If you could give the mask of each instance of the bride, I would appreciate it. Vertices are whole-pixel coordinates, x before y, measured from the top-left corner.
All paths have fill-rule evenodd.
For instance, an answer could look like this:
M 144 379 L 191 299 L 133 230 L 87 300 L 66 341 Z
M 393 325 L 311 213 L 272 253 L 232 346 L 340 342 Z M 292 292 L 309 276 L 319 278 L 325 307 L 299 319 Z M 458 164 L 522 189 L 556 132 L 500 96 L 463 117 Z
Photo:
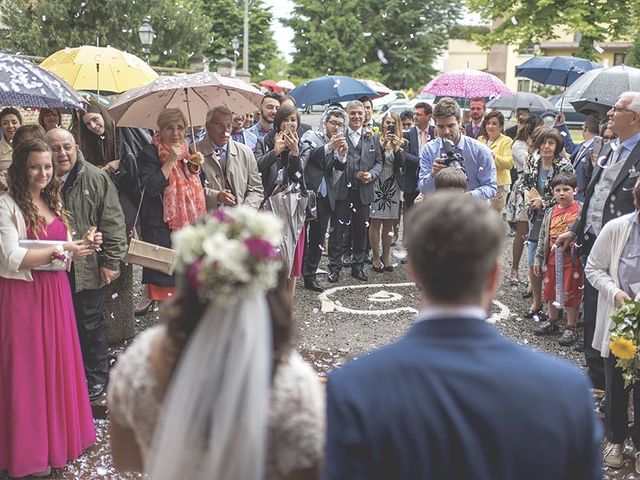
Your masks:
M 178 294 L 163 310 L 163 323 L 143 332 L 121 356 L 111 374 L 108 397 L 110 413 L 112 450 L 115 466 L 121 471 L 145 471 L 155 480 L 182 478 L 241 479 L 312 479 L 318 476 L 324 439 L 324 396 L 316 375 L 292 347 L 292 311 L 287 289 L 287 273 L 282 271 L 277 249 L 281 236 L 281 223 L 272 215 L 243 206 L 218 212 L 194 226 L 188 226 L 173 234 L 173 244 L 177 254 Z

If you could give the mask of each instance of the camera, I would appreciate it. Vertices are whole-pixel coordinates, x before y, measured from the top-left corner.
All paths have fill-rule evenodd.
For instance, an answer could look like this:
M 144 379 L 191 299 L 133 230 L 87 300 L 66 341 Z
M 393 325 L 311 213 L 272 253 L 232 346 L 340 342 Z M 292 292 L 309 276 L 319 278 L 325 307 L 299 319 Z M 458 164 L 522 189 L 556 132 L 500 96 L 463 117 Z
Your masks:
M 444 152 L 445 158 L 442 159 L 442 163 L 447 167 L 451 167 L 458 168 L 465 171 L 464 164 L 464 159 L 461 154 L 455 151 L 452 144 L 448 141 L 443 139 L 442 143 Z
M 395 133 L 395 126 L 393 125 L 387 125 L 387 133 Z

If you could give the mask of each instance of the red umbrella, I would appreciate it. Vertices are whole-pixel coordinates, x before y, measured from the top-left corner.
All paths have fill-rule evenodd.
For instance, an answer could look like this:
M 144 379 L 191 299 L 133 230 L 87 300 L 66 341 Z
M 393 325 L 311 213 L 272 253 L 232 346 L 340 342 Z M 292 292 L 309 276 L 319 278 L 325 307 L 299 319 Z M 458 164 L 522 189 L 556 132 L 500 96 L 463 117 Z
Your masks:
M 273 80 L 264 80 L 259 83 L 259 85 L 268 89 L 272 91 L 277 94 L 279 94 L 283 92 L 283 88 L 277 84 L 278 83 Z

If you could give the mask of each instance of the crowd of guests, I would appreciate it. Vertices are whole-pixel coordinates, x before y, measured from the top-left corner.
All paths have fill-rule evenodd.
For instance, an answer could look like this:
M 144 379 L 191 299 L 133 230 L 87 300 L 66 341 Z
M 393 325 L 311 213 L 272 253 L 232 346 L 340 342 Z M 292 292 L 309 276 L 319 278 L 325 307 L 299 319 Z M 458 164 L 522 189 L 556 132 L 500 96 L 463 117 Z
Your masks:
M 121 264 L 136 229 L 142 241 L 172 249 L 177 233 L 210 215 L 224 223 L 226 208 L 262 209 L 273 195 L 291 192 L 305 206 L 314 198 L 316 206 L 292 232 L 293 252 L 265 294 L 272 364 L 263 420 L 257 449 L 251 478 L 317 478 L 326 453 L 325 478 L 410 478 L 434 475 L 446 478 L 560 478 L 569 470 L 581 473 L 575 478 L 598 478 L 598 435 L 585 384 L 576 373 L 509 346 L 485 329 L 474 333 L 497 348 L 493 355 L 475 357 L 476 399 L 500 390 L 485 374 L 504 379 L 505 403 L 497 410 L 515 409 L 508 439 L 523 435 L 521 441 L 500 443 L 500 459 L 529 450 L 550 459 L 535 476 L 516 461 L 503 477 L 493 455 L 469 454 L 472 443 L 446 455 L 429 441 L 449 431 L 481 437 L 505 424 L 495 413 L 473 410 L 495 426 L 438 424 L 450 410 L 436 394 L 426 410 L 415 402 L 469 365 L 453 355 L 459 325 L 484 318 L 498 282 L 502 235 L 509 224 L 515 234 L 510 282 L 517 287 L 520 256 L 527 248 L 528 286 L 533 305 L 523 316 L 536 319 L 535 335 L 560 334 L 563 315 L 567 321 L 558 340 L 562 346 L 576 345 L 578 322 L 584 322 L 583 346 L 593 386 L 605 390 L 606 465 L 621 467 L 627 427 L 627 390 L 608 348 L 610 313 L 617 306 L 639 295 L 640 93 L 627 91 L 609 111 L 607 124 L 590 115 L 583 126 L 584 142 L 575 144 L 560 114 L 555 128 L 544 127 L 534 114 L 521 110 L 513 140 L 504 132 L 505 118 L 498 110 L 485 115 L 484 99 L 471 100 L 471 122 L 463 126 L 461 107 L 452 99 L 416 104 L 412 113 L 385 113 L 378 124 L 372 118 L 372 100 L 365 98 L 327 107 L 317 131 L 302 122 L 293 98 L 265 94 L 255 123 L 221 105 L 208 111 L 201 134 L 189 140 L 187 119 L 179 109 L 166 109 L 158 116 L 156 132 L 118 127 L 102 104 L 89 100 L 84 112 L 74 113 L 70 129 L 61 128 L 61 111 L 41 110 L 38 125 L 23 125 L 18 109 L 0 110 L 0 168 L 6 173 L 0 176 L 0 257 L 0 411 L 11 413 L 0 418 L 0 468 L 14 477 L 48 475 L 96 441 L 89 402 L 103 397 L 110 381 L 104 308 L 106 296 L 132 283 L 132 267 Z M 291 306 L 298 276 L 309 290 L 323 291 L 316 275 L 323 251 L 327 250 L 329 283 L 339 282 L 343 267 L 358 281 L 368 281 L 367 263 L 375 275 L 394 270 L 390 251 L 403 217 L 410 265 L 424 300 L 422 318 L 399 344 L 336 372 L 329 383 L 326 450 L 324 397 L 310 368 L 293 349 Z M 119 469 L 153 472 L 155 478 L 172 478 L 154 450 L 154 433 L 174 376 L 194 334 L 209 318 L 208 301 L 199 296 L 193 270 L 203 266 L 193 257 L 191 267 L 172 274 L 143 268 L 144 292 L 135 313 L 144 313 L 156 302 L 164 302 L 162 325 L 139 336 L 111 374 L 110 404 L 114 461 Z M 206 441 L 182 455 L 184 464 L 211 474 L 224 472 L 225 452 L 240 448 L 233 434 L 213 455 Z M 544 422 L 527 408 L 530 403 L 565 416 L 568 454 L 545 452 Z M 511 355 L 522 356 L 522 368 L 535 370 L 567 394 L 561 399 L 537 395 L 518 380 L 531 373 L 515 371 Z M 221 372 L 233 371 L 234 361 L 254 352 L 234 344 L 238 354 L 220 357 Z M 234 453 L 229 463 L 243 470 L 225 472 L 220 478 L 234 478 L 249 465 Z M 407 455 L 401 438 L 414 431 L 418 456 Z M 244 300 L 232 308 L 220 301 L 220 315 L 243 316 Z M 400 365 L 416 373 L 416 380 L 397 378 L 392 367 Z M 225 238 L 202 239 L 205 251 L 213 251 Z M 456 396 L 470 387 L 453 382 L 445 387 Z M 397 386 L 379 396 L 379 377 Z M 443 345 L 428 344 L 433 335 L 444 335 Z M 455 328 L 444 327 L 452 318 L 462 320 Z M 632 438 L 640 447 L 639 421 Z M 423 377 L 432 361 L 436 375 Z M 119 300 L 134 308 L 131 294 Z M 223 375 L 210 381 L 219 389 Z M 270 252 L 264 242 L 254 251 Z M 241 261 L 232 275 L 243 275 Z M 459 191 L 433 194 L 442 188 Z M 466 413 L 472 405 L 458 405 Z

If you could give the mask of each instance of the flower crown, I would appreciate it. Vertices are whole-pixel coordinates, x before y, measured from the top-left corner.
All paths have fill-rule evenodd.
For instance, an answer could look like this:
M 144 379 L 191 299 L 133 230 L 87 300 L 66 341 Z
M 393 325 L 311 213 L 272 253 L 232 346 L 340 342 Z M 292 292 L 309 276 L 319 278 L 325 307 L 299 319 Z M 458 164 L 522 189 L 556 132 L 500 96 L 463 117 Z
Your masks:
M 233 303 L 249 294 L 267 290 L 276 287 L 278 272 L 281 267 L 279 247 L 282 239 L 282 223 L 276 216 L 267 212 L 260 212 L 248 206 L 240 206 L 227 210 L 217 210 L 211 215 L 194 225 L 187 226 L 173 233 L 172 240 L 177 258 L 175 271 L 184 274 L 189 285 L 196 290 L 201 299 L 225 303 Z

